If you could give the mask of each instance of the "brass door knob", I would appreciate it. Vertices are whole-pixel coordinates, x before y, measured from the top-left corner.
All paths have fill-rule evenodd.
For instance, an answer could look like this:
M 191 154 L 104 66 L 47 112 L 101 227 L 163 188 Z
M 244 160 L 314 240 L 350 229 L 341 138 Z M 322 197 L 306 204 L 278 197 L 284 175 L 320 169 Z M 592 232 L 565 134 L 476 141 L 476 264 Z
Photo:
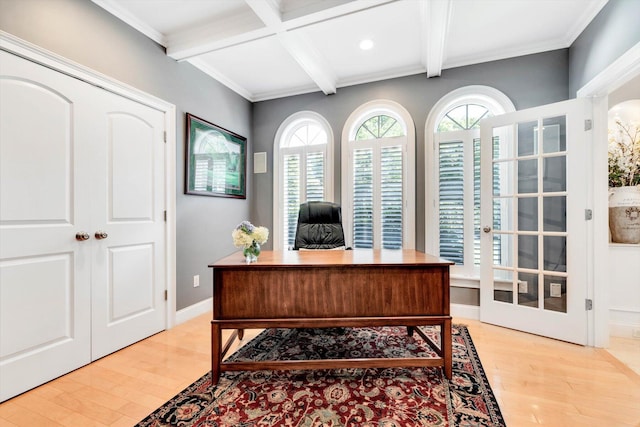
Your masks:
M 108 236 L 109 235 L 105 232 L 101 230 L 97 230 L 95 234 L 95 238 L 99 240 L 102 239 L 106 239 Z
M 90 239 L 90 235 L 87 233 L 83 231 L 79 231 L 81 232 L 77 232 L 75 236 L 76 240 L 81 241 L 85 241 L 89 239 Z

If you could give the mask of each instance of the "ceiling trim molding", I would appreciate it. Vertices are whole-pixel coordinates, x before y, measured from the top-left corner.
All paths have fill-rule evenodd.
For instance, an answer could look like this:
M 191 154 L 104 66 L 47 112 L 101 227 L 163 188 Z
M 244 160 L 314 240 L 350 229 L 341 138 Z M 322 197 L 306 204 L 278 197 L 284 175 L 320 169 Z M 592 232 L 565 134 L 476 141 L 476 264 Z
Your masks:
M 111 0 L 90 0 L 94 3 L 107 11 L 116 17 L 162 46 L 167 47 L 167 41 L 165 35 L 157 31 L 145 23 L 125 9 L 120 6 L 115 2 Z
M 261 92 L 254 95 L 252 102 L 266 101 L 281 98 L 292 96 L 301 95 L 318 92 L 319 94 L 321 91 L 315 84 L 313 85 L 300 87 L 288 89 L 269 91 Z
M 204 36 L 196 36 L 191 32 L 172 35 L 168 38 L 167 55 L 175 60 L 180 61 L 244 43 L 272 36 L 273 32 L 266 28 L 261 28 L 254 30 L 240 33 L 229 37 L 221 38 L 211 33 Z
M 451 59 L 447 59 L 443 65 L 443 69 L 447 69 L 471 65 L 478 65 L 494 61 L 514 58 L 527 55 L 547 52 L 555 50 L 569 48 L 562 40 L 556 40 L 546 43 L 526 46 L 515 49 L 507 49 L 497 50 L 491 55 L 472 55 Z
M 372 73 L 365 75 L 359 76 L 356 78 L 345 79 L 339 81 L 337 86 L 338 88 L 351 86 L 384 80 L 425 73 L 426 68 L 421 64 L 413 66 L 377 73 Z
M 190 63 L 216 80 L 222 84 L 235 92 L 249 101 L 254 102 L 255 100 L 251 92 L 248 91 L 243 87 L 227 77 L 226 75 L 220 72 L 216 69 L 202 60 L 198 58 L 192 58 L 187 60 Z
M 428 78 L 440 76 L 443 67 L 445 51 L 445 44 L 447 37 L 451 13 L 451 0 L 436 1 L 424 2 L 420 4 L 422 25 L 422 40 L 424 45 L 423 58 L 423 63 L 425 64 Z
M 573 26 L 568 29 L 566 33 L 565 43 L 568 48 L 578 37 L 603 8 L 607 4 L 609 0 L 601 0 L 597 3 L 592 3 L 591 6 L 586 8 L 581 15 L 577 16 Z

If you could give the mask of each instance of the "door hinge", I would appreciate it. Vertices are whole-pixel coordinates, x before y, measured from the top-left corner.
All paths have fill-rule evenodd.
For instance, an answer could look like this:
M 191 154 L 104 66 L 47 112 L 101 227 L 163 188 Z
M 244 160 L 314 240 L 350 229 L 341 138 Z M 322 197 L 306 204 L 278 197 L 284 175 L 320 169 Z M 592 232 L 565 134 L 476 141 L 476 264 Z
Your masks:
M 163 131 L 163 137 L 165 144 L 167 141 L 167 132 L 165 131 Z
M 593 218 L 593 213 L 591 209 L 585 209 L 585 220 L 592 220 Z
M 588 312 L 589 311 L 593 309 L 593 303 L 592 299 L 586 299 L 585 302 L 585 308 Z
M 584 123 L 584 130 L 587 131 L 592 129 L 592 120 L 590 119 L 586 119 Z
M 166 223 L 167 219 L 167 212 L 165 209 L 164 214 L 164 220 Z
M 164 300 L 167 301 L 168 299 L 168 290 L 164 290 Z

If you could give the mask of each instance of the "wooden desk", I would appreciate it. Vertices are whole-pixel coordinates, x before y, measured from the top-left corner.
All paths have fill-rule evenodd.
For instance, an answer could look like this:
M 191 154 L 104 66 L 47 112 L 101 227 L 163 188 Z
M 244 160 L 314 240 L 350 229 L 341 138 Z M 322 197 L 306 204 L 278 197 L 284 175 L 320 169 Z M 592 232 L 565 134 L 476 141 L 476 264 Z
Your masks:
M 235 253 L 209 266 L 213 268 L 213 319 L 211 323 L 212 349 L 212 378 L 215 385 L 222 371 L 277 369 L 325 369 L 359 367 L 390 367 L 443 366 L 446 377 L 450 379 L 452 374 L 451 321 L 449 302 L 449 266 L 454 263 L 414 250 L 347 250 L 343 251 L 263 251 L 257 263 L 246 264 L 241 253 Z M 243 328 L 277 328 L 370 327 L 376 326 L 407 326 L 410 334 L 417 332 L 431 345 L 440 358 L 377 358 L 289 361 L 221 362 L 236 336 L 242 337 Z M 415 326 L 441 325 L 441 349 L 437 347 Z M 223 348 L 221 329 L 237 329 Z

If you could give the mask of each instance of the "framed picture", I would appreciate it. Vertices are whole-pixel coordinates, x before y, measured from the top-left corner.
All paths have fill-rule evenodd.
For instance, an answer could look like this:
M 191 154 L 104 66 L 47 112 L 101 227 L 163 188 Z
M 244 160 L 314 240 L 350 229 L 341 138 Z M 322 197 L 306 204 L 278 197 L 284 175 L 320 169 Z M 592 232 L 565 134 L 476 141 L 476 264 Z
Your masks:
M 246 198 L 246 138 L 187 113 L 187 123 L 185 183 L 185 194 L 223 197 Z

